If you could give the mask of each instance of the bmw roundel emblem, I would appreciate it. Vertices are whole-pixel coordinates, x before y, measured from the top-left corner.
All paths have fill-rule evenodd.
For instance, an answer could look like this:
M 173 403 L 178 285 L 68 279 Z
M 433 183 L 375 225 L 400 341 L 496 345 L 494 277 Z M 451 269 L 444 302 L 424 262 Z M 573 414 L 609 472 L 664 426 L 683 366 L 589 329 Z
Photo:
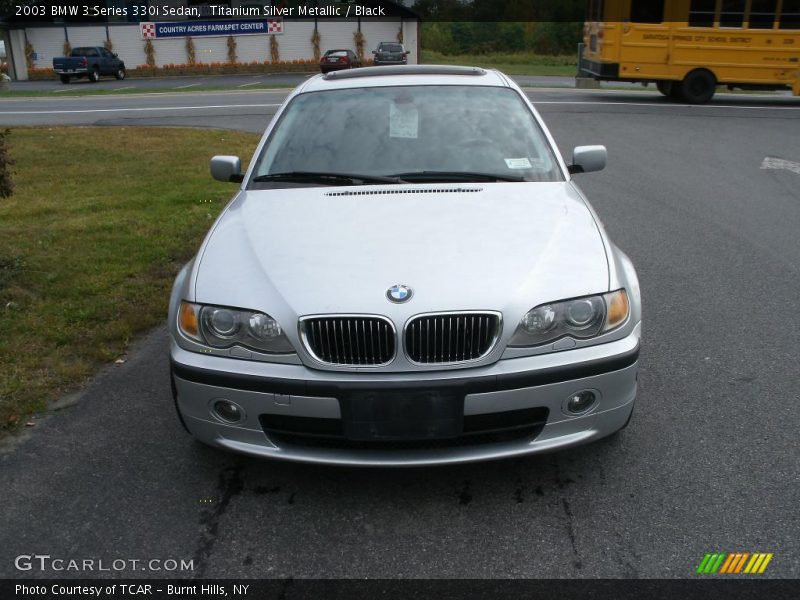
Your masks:
M 386 296 L 391 302 L 398 303 L 404 303 L 411 299 L 413 291 L 410 287 L 403 285 L 394 285 L 387 290 Z

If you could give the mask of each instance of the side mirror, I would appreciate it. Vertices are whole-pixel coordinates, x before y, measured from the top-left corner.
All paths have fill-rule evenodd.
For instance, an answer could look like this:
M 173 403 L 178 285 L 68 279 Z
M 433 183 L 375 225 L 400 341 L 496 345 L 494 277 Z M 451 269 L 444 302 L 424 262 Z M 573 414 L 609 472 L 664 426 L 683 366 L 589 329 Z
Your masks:
M 408 50 L 407 50 L 403 53 L 406 55 L 410 55 L 411 52 Z
M 114 58 L 118 58 L 118 54 L 114 53 L 112 54 Z
M 599 145 L 593 145 L 591 146 L 579 146 L 574 148 L 572 164 L 568 166 L 569 173 L 574 174 L 599 171 L 605 168 L 607 161 L 607 150 L 605 146 Z
M 212 177 L 217 180 L 225 182 L 243 182 L 243 175 L 241 172 L 241 162 L 239 156 L 214 156 L 210 162 L 210 169 Z

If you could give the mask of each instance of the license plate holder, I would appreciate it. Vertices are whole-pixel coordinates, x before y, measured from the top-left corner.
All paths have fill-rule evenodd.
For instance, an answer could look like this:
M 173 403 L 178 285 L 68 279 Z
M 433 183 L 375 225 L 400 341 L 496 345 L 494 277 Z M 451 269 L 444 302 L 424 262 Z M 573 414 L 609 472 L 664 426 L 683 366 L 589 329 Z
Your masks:
M 399 390 L 371 391 L 349 393 L 340 400 L 345 436 L 352 441 L 419 441 L 441 439 L 449 439 L 459 436 L 463 430 L 464 394 L 426 390 Z

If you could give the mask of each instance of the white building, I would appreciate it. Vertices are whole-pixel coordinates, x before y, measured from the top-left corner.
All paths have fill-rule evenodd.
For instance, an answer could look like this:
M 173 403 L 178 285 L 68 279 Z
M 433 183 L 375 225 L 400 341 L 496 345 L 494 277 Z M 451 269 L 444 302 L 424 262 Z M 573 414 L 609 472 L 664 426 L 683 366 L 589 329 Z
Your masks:
M 154 27 L 142 28 L 142 23 L 192 24 L 196 26 L 212 22 L 245 23 L 238 31 L 259 31 L 235 35 L 237 63 L 262 62 L 270 60 L 270 35 L 276 35 L 281 61 L 309 60 L 314 58 L 313 34 L 316 29 L 320 37 L 319 45 L 322 52 L 335 48 L 356 49 L 355 35 L 359 30 L 364 37 L 364 53 L 367 58 L 380 42 L 402 40 L 409 53 L 409 64 L 419 62 L 419 17 L 399 2 L 359 0 L 358 5 L 383 9 L 383 17 L 354 16 L 354 3 L 344 0 L 282 0 L 223 0 L 219 1 L 173 0 L 104 0 L 109 15 L 88 20 L 80 15 L 53 16 L 54 7 L 64 3 L 44 0 L 29 2 L 30 6 L 46 7 L 47 17 L 9 17 L 0 23 L 2 38 L 5 42 L 10 77 L 21 80 L 29 79 L 25 47 L 32 48 L 32 68 L 51 69 L 53 57 L 62 56 L 65 41 L 72 46 L 102 46 L 108 39 L 129 70 L 146 63 L 145 44 Z M 152 37 L 156 66 L 187 63 L 186 34 L 181 34 L 181 28 L 162 25 L 157 28 L 164 36 Z M 206 32 L 192 35 L 197 63 L 224 63 L 228 61 L 227 33 Z M 153 14 L 145 17 L 136 14 L 145 3 Z M 317 9 L 318 17 L 310 16 L 310 9 Z M 270 14 L 284 14 L 284 17 L 266 16 Z M 327 16 L 338 11 L 339 17 Z M 191 27 L 194 32 L 205 28 Z M 227 18 L 223 13 L 235 13 Z M 343 17 L 349 8 L 350 16 Z M 251 26 L 260 21 L 263 25 Z

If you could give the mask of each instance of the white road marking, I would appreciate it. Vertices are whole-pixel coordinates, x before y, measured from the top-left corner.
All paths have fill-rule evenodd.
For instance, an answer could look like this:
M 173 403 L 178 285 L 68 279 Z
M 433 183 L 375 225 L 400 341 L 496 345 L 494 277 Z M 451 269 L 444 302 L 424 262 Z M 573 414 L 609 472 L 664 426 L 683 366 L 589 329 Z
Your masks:
M 711 104 L 701 105 L 674 104 L 666 103 L 625 102 L 569 101 L 546 101 L 532 100 L 534 105 L 546 104 L 559 105 L 568 105 L 627 106 L 650 107 L 673 108 L 712 109 L 728 109 L 751 110 L 800 110 L 800 105 L 794 106 L 751 106 L 729 105 L 715 105 Z
M 257 85 L 261 83 L 260 81 L 256 81 L 256 82 L 247 83 L 236 86 L 239 88 L 242 88 L 254 85 Z
M 184 89 L 192 87 L 197 86 L 200 84 L 198 83 L 191 83 L 193 84 L 189 84 L 181 86 L 177 86 L 173 89 Z
M 800 175 L 800 162 L 791 161 L 783 159 L 770 157 L 765 157 L 760 168 L 763 169 L 786 170 Z
M 231 108 L 255 108 L 278 107 L 282 104 L 235 104 L 233 105 L 182 106 L 170 107 L 143 107 L 121 108 L 97 109 L 73 110 L 61 110 L 55 111 L 51 110 L 31 111 L 0 111 L 0 115 L 33 115 L 42 114 L 44 115 L 67 114 L 101 113 L 114 112 L 147 112 L 189 110 L 220 109 Z
M 120 102 L 152 97 L 165 98 L 180 98 L 185 99 L 201 93 L 204 97 L 213 96 L 264 95 L 275 95 L 288 96 L 292 89 L 280 89 L 249 89 L 218 91 L 195 92 L 191 90 L 187 92 L 179 92 L 175 90 L 146 92 L 142 91 L 121 96 L 114 96 L 110 94 L 94 94 L 59 97 L 55 96 L 25 96 L 0 98 L 0 106 L 24 102 L 25 104 L 34 103 L 52 102 L 55 97 L 60 103 L 79 102 L 83 103 L 104 101 Z M 70 91 L 69 88 L 62 91 Z
M 115 92 L 123 90 L 134 89 L 136 89 L 136 86 L 130 86 L 126 87 L 116 88 L 112 90 L 112 93 Z
M 695 108 L 699 109 L 704 108 L 730 108 L 740 110 L 800 110 L 800 105 L 794 106 L 739 106 L 727 104 L 666 104 L 658 102 L 594 102 L 570 100 L 530 100 L 535 104 L 570 104 L 579 105 L 584 104 L 588 106 L 654 106 L 662 108 Z

